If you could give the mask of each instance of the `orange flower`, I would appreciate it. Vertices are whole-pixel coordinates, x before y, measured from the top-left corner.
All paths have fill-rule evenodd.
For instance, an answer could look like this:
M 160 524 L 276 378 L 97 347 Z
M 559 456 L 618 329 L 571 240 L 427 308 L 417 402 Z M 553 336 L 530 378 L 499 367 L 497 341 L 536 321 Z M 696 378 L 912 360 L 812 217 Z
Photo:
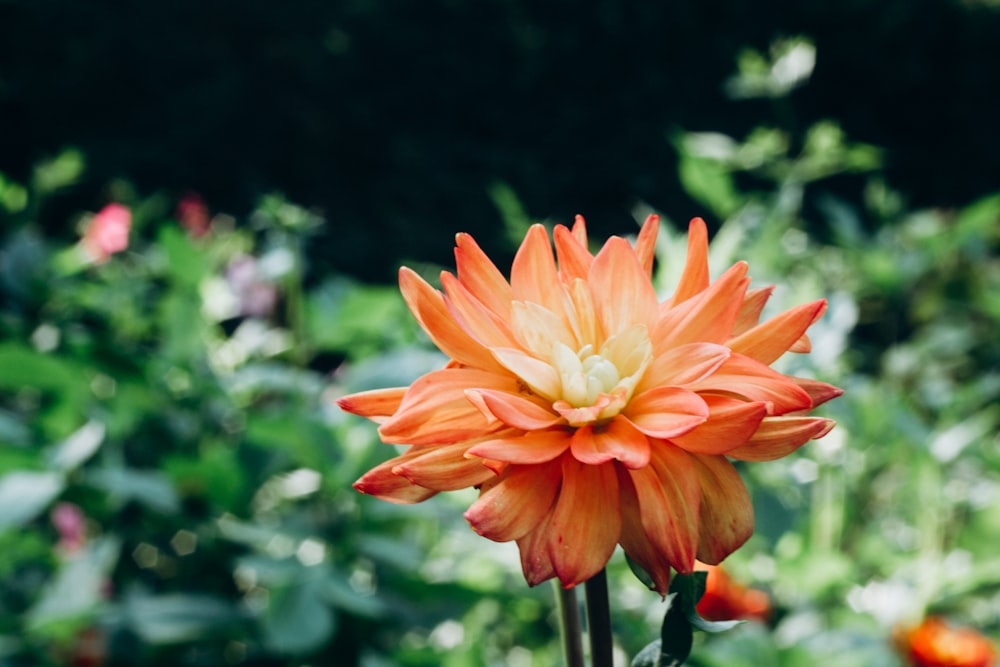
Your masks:
M 942 618 L 930 617 L 917 626 L 900 632 L 896 640 L 900 650 L 914 667 L 993 667 L 996 663 L 997 652 L 992 643 L 985 637 L 972 629 L 950 627 Z
M 754 619 L 767 622 L 771 612 L 770 601 L 766 593 L 746 587 L 732 578 L 727 571 L 720 566 L 698 564 L 698 569 L 707 570 L 706 588 L 703 596 L 697 605 L 697 611 L 704 618 L 711 621 L 740 620 Z
M 509 283 L 468 234 L 457 235 L 457 274 L 442 272 L 440 292 L 405 267 L 400 272 L 401 293 L 421 326 L 451 361 L 444 369 L 425 374 L 409 387 L 377 390 L 344 397 L 338 403 L 345 410 L 380 422 L 379 433 L 385 443 L 411 445 L 403 454 L 369 471 L 353 485 L 361 492 L 399 503 L 418 502 L 444 491 L 476 486 L 481 494 L 464 515 L 476 531 L 494 541 L 518 541 L 525 578 L 532 585 L 556 576 L 566 588 L 583 582 L 604 568 L 617 544 L 650 574 L 661 594 L 667 591 L 671 568 L 690 574 L 696 559 L 716 564 L 746 541 L 753 530 L 753 513 L 748 493 L 728 457 L 757 462 L 781 457 L 833 428 L 832 420 L 805 416 L 811 409 L 843 392 L 828 384 L 782 375 L 767 366 L 786 351 L 809 351 L 805 330 L 826 310 L 822 300 L 794 308 L 764 323 L 757 323 L 771 288 L 748 290 L 747 264 L 737 263 L 711 284 L 707 267 L 707 229 L 699 218 L 690 224 L 688 259 L 675 295 L 659 303 L 651 281 L 658 217 L 649 217 L 634 246 L 613 236 L 595 256 L 588 249 L 584 220 L 578 216 L 572 230 L 560 225 L 554 229 L 555 255 L 544 227 L 531 227 L 514 260 Z

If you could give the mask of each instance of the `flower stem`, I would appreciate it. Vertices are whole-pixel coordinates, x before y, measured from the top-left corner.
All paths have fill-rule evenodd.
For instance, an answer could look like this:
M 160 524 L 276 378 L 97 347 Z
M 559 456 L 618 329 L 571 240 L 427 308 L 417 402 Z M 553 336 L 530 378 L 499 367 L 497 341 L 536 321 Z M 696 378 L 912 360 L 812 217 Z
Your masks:
M 589 635 L 591 651 L 591 661 L 593 667 L 613 667 L 613 645 L 606 571 L 602 570 L 585 583 L 586 603 Z
M 564 589 L 557 578 L 554 583 L 560 620 L 560 630 L 566 667 L 584 667 L 584 655 L 582 645 L 582 635 L 580 618 L 575 589 Z

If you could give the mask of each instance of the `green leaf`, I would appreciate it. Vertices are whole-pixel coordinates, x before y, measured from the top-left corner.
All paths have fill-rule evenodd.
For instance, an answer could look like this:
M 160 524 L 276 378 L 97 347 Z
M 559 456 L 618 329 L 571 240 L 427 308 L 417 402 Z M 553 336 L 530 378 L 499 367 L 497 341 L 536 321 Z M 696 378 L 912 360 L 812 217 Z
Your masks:
M 106 430 L 103 424 L 93 420 L 88 422 L 50 452 L 49 462 L 52 467 L 61 471 L 69 471 L 79 466 L 90 458 L 98 450 L 104 439 Z
M 124 468 L 105 468 L 91 471 L 85 479 L 89 484 L 105 491 L 114 499 L 123 502 L 134 500 L 165 514 L 173 514 L 179 510 L 180 502 L 175 490 L 168 479 L 159 471 L 142 471 Z
M 226 627 L 239 619 L 239 615 L 229 603 L 218 597 L 200 594 L 179 593 L 160 595 L 133 593 L 127 597 L 124 607 L 125 617 L 137 635 L 150 644 L 172 644 L 194 640 Z
M 323 598 L 324 591 L 320 581 L 316 581 L 321 570 L 310 572 L 304 571 L 287 585 L 270 586 L 268 608 L 262 619 L 265 644 L 273 651 L 284 654 L 301 654 L 317 648 L 336 632 L 336 617 L 331 607 Z
M 660 654 L 657 667 L 676 667 L 683 664 L 690 654 L 693 642 L 693 630 L 684 609 L 684 599 L 682 593 L 674 592 L 667 596 L 668 607 L 661 627 Z
M 0 478 L 0 529 L 8 528 L 22 525 L 33 519 L 47 507 L 65 488 L 65 480 L 61 474 L 53 472 L 14 471 Z
M 41 596 L 27 614 L 26 618 L 28 629 L 41 630 L 52 624 L 81 617 L 94 612 L 104 599 L 106 587 L 110 574 L 119 559 L 120 541 L 114 538 L 102 538 L 89 544 L 85 552 L 79 556 L 64 561 L 58 573 L 45 587 Z

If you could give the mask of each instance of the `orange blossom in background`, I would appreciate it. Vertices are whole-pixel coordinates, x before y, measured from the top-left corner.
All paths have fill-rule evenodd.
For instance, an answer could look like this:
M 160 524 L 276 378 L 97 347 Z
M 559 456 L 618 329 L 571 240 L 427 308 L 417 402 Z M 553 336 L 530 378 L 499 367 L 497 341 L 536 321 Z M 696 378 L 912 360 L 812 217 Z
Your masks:
M 716 564 L 748 539 L 754 526 L 750 496 L 729 458 L 759 462 L 782 457 L 832 429 L 834 421 L 806 415 L 813 408 L 843 392 L 828 384 L 779 374 L 768 366 L 786 351 L 809 351 L 805 330 L 826 310 L 823 299 L 802 305 L 757 324 L 772 288 L 748 290 L 747 264 L 740 261 L 710 283 L 707 228 L 701 219 L 691 221 L 687 262 L 675 294 L 661 303 L 651 282 L 658 217 L 649 216 L 635 244 L 613 236 L 595 256 L 589 250 L 584 220 L 578 216 L 572 230 L 559 224 L 554 230 L 555 254 L 544 226 L 532 226 L 516 254 L 508 281 L 468 234 L 457 235 L 456 274 L 441 272 L 441 292 L 404 266 L 400 272 L 401 293 L 417 321 L 451 362 L 404 387 L 362 392 L 338 400 L 342 409 L 377 421 L 383 442 L 410 445 L 404 453 L 370 470 L 353 485 L 360 491 L 396 503 L 420 502 L 440 492 L 474 486 L 481 494 L 464 515 L 477 533 L 496 541 L 518 541 L 525 578 L 531 586 L 556 576 L 566 588 L 588 580 L 605 566 L 617 544 L 649 574 L 661 595 L 668 589 L 671 568 L 690 574 L 696 560 Z

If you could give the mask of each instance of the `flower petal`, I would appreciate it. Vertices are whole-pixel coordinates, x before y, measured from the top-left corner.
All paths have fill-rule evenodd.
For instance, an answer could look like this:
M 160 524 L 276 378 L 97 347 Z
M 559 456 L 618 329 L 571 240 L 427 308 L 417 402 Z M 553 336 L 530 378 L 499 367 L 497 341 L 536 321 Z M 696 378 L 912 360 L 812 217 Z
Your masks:
M 596 256 L 590 270 L 589 284 L 593 301 L 599 322 L 603 325 L 605 335 L 609 337 L 635 324 L 644 324 L 650 331 L 655 323 L 659 306 L 656 294 L 649 277 L 645 272 L 629 243 L 622 238 L 612 237 Z
M 568 229 L 562 225 L 557 225 L 553 233 L 559 273 L 563 282 L 568 283 L 576 279 L 586 279 L 593 261 L 593 257 L 585 245 Z
M 486 467 L 480 459 L 468 459 L 464 455 L 468 447 L 465 443 L 438 447 L 429 447 L 426 452 L 393 467 L 392 472 L 405 478 L 414 484 L 437 491 L 451 491 L 479 485 L 494 476 L 493 471 Z
M 356 393 L 342 397 L 335 402 L 343 410 L 372 420 L 381 423 L 390 417 L 397 411 L 408 388 L 404 387 L 380 389 Z
M 667 594 L 671 575 L 671 565 L 660 550 L 653 545 L 643 527 L 638 497 L 631 476 L 622 468 L 617 468 L 619 482 L 622 517 L 622 527 L 619 541 L 626 554 L 652 578 L 656 590 L 662 595 Z
M 701 530 L 699 540 L 697 559 L 708 564 L 717 564 L 747 541 L 753 532 L 754 522 L 753 506 L 747 489 L 733 465 L 722 456 L 693 455 L 698 473 L 702 495 L 699 516 Z
M 497 361 L 505 368 L 522 380 L 533 390 L 551 400 L 557 400 L 561 392 L 562 384 L 558 373 L 553 366 L 515 348 L 493 348 L 492 352 Z
M 647 435 L 657 438 L 673 438 L 689 431 L 706 421 L 709 416 L 709 409 L 702 397 L 691 391 L 677 387 L 655 387 L 633 397 L 623 412 L 624 416 L 638 429 Z
M 688 387 L 696 391 L 720 392 L 742 396 L 751 401 L 763 401 L 772 404 L 770 414 L 779 415 L 812 407 L 812 397 L 791 378 L 783 375 L 763 364 L 746 356 L 734 353 L 714 374 L 699 382 L 693 384 Z
M 495 265 L 468 234 L 461 233 L 456 236 L 456 247 L 454 252 L 456 260 L 456 271 L 459 281 L 484 305 L 501 319 L 505 321 L 509 319 L 509 309 L 512 298 L 510 285 Z
M 735 336 L 739 335 L 750 329 L 758 324 L 761 314 L 775 288 L 773 285 L 767 287 L 748 290 L 744 296 L 744 300 L 736 320 L 733 326 L 732 335 Z
M 823 437 L 836 425 L 832 419 L 805 417 L 769 417 L 764 419 L 755 434 L 743 445 L 726 452 L 727 456 L 745 461 L 767 461 L 781 458 L 791 453 L 810 440 Z
M 536 528 L 517 540 L 520 556 L 523 574 L 529 586 L 534 586 L 557 575 L 548 548 L 549 526 L 551 520 L 551 513 L 544 517 Z
M 675 385 L 684 385 L 699 381 L 716 371 L 731 354 L 731 350 L 724 345 L 713 343 L 699 343 L 686 344 L 668 350 L 656 357 L 647 369 L 636 389 L 639 392 L 658 386 Z
M 438 491 L 415 485 L 408 480 L 392 472 L 394 468 L 403 462 L 409 461 L 425 452 L 425 448 L 411 447 L 406 453 L 382 463 L 366 473 L 353 484 L 353 488 L 362 493 L 374 496 L 385 501 L 401 504 L 410 504 L 420 502 L 436 495 Z
M 814 408 L 826 402 L 843 394 L 844 390 L 829 384 L 815 380 L 805 378 L 791 377 L 790 379 L 798 385 L 808 393 L 812 401 L 811 407 Z
M 599 426 L 588 425 L 577 429 L 572 437 L 571 448 L 574 457 L 580 462 L 592 465 L 598 465 L 615 460 L 621 461 L 628 468 L 639 468 L 648 464 L 650 457 L 650 445 L 646 436 L 632 425 L 627 419 L 616 417 L 606 424 Z
M 569 588 L 589 579 L 602 569 L 611 557 L 620 536 L 621 516 L 619 509 L 619 489 L 614 464 L 592 466 L 581 463 L 571 456 L 563 456 L 562 460 L 562 484 L 547 530 L 548 552 L 556 573 L 564 587 Z
M 513 464 L 537 464 L 552 460 L 560 455 L 570 447 L 571 433 L 563 429 L 550 429 L 542 431 L 533 431 L 524 434 L 486 440 L 473 445 L 466 454 Z
M 563 312 L 561 291 L 552 288 L 559 284 L 559 277 L 549 238 L 544 226 L 537 224 L 531 227 L 515 256 L 511 271 L 511 287 L 514 300 L 535 302 L 556 313 Z
M 482 304 L 456 277 L 447 272 L 441 272 L 441 281 L 446 297 L 446 304 L 453 319 L 479 343 L 487 347 L 509 347 L 515 343 L 508 322 Z
M 701 397 L 709 407 L 709 416 L 707 421 L 687 433 L 670 438 L 672 443 L 692 453 L 715 455 L 725 454 L 744 444 L 753 436 L 767 413 L 767 404 L 763 402 L 748 402 L 725 396 L 705 395 Z
M 509 466 L 499 481 L 481 494 L 465 513 L 465 518 L 477 533 L 494 541 L 501 542 L 519 539 L 535 529 L 545 516 L 549 514 L 560 486 L 561 466 L 560 461 L 552 461 L 543 465 L 519 465 Z
M 708 288 L 710 280 L 708 261 L 708 235 L 706 223 L 700 218 L 694 218 L 689 222 L 688 237 L 688 248 L 686 262 L 676 290 L 672 298 L 668 302 L 672 307 L 680 304 Z
M 654 450 L 650 465 L 643 468 L 629 471 L 637 495 L 642 525 L 650 542 L 661 552 L 674 569 L 681 573 L 688 574 L 692 572 L 699 538 L 698 515 L 701 496 L 697 471 L 690 455 L 668 443 L 664 443 Z
M 481 400 L 483 405 L 491 415 L 505 424 L 514 428 L 526 431 L 531 431 L 544 429 L 563 421 L 562 417 L 553 413 L 536 403 L 527 399 L 510 393 L 484 389 L 468 389 L 465 395 L 471 399 L 474 396 Z
M 406 267 L 402 267 L 399 272 L 399 281 L 402 294 L 409 308 L 418 322 L 434 343 L 443 353 L 467 366 L 494 370 L 499 367 L 487 348 L 477 341 L 454 320 L 442 294 L 427 283 L 417 274 Z
M 707 289 L 675 306 L 670 306 L 667 301 L 660 310 L 660 317 L 652 331 L 651 339 L 654 345 L 654 353 L 658 356 L 670 348 L 694 342 L 726 343 L 730 338 L 733 325 L 739 312 L 749 280 L 746 278 L 747 266 L 745 262 L 737 262 Z
M 405 444 L 438 444 L 456 442 L 484 435 L 496 429 L 498 424 L 489 422 L 479 409 L 469 401 L 465 394 L 466 389 L 488 388 L 511 392 L 517 392 L 516 379 L 473 369 L 447 368 L 426 374 L 414 382 L 404 396 L 397 412 L 379 427 L 379 435 L 386 443 Z
M 658 235 L 660 216 L 655 214 L 649 214 L 644 222 L 637 237 L 634 251 L 644 272 L 647 277 L 651 277 L 655 260 L 656 240 Z
M 733 351 L 750 357 L 765 364 L 772 363 L 799 341 L 806 331 L 826 310 L 826 300 L 820 300 L 796 307 L 752 328 L 726 343 Z

